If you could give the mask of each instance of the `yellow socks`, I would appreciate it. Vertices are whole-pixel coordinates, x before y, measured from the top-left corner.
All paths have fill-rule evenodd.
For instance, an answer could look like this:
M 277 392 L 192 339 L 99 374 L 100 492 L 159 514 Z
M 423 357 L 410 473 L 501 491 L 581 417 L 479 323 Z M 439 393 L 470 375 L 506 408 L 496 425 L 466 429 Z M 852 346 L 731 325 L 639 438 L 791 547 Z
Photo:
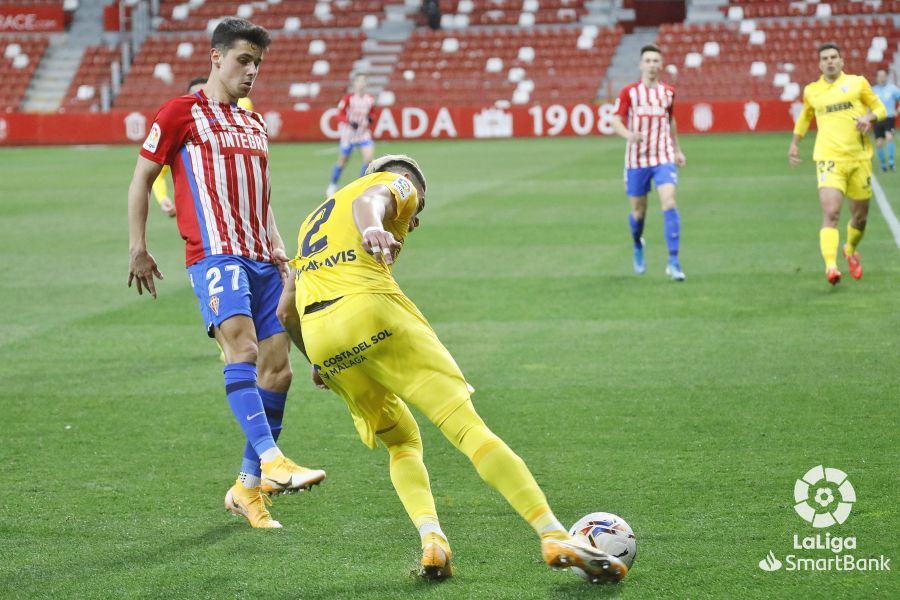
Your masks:
M 503 441 L 490 431 L 478 415 L 470 401 L 461 406 L 440 425 L 441 432 L 462 452 L 471 460 L 481 478 L 503 495 L 516 512 L 531 525 L 539 535 L 564 530 L 551 511 L 544 495 L 524 462 Z
M 820 231 L 820 249 L 827 269 L 837 268 L 837 256 L 839 241 L 839 233 L 837 228 L 824 227 Z
M 850 256 L 854 254 L 864 234 L 864 230 L 855 229 L 849 221 L 847 227 L 847 242 L 845 246 L 846 255 Z
M 390 474 L 392 482 L 399 497 L 410 518 L 421 533 L 425 524 L 433 526 L 424 529 L 440 531 L 435 505 L 430 486 L 428 474 L 423 459 L 423 448 L 417 423 L 407 407 L 403 406 L 402 412 L 396 424 L 377 434 L 379 439 L 384 443 L 390 453 Z

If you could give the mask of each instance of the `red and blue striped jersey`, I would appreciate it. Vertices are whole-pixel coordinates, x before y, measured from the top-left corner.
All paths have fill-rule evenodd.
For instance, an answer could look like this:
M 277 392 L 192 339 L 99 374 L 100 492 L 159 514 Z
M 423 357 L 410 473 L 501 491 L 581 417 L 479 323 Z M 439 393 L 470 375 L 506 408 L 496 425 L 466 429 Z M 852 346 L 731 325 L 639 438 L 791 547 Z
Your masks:
M 269 209 L 270 187 L 268 160 L 268 137 L 265 123 L 260 115 L 233 104 L 225 104 L 208 98 L 202 91 L 170 100 L 159 111 L 140 152 L 141 156 L 156 163 L 170 165 L 175 189 L 174 196 L 179 231 L 186 244 L 186 261 L 187 267 L 208 256 L 226 254 L 236 255 L 262 262 L 272 262 L 272 243 L 270 235 L 273 217 Z

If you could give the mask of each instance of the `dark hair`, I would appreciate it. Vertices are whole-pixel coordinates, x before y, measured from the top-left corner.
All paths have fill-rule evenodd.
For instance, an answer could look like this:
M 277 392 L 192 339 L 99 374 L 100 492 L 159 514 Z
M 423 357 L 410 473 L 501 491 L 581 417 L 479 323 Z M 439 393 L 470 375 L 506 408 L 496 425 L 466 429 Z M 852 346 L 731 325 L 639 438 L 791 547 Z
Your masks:
M 400 160 L 391 160 L 378 168 L 377 172 L 392 172 L 407 171 L 417 180 L 413 183 L 419 186 L 424 195 L 426 189 L 425 179 L 420 169 L 415 165 L 406 161 Z
M 839 56 L 842 56 L 841 51 L 837 44 L 832 42 L 828 42 L 823 44 L 818 47 L 817 54 L 820 56 L 822 52 L 826 50 L 833 49 L 837 51 Z
M 189 82 L 188 87 L 188 91 L 196 85 L 201 84 L 206 84 L 209 79 L 205 76 L 199 76 L 194 78 Z
M 265 51 L 271 43 L 270 33 L 264 28 L 256 25 L 244 19 L 233 17 L 229 17 L 222 20 L 216 27 L 212 35 L 211 46 L 224 54 L 239 40 L 245 40 Z
M 641 58 L 646 52 L 654 52 L 658 53 L 662 55 L 660 48 L 653 44 L 649 44 L 642 47 L 640 51 Z

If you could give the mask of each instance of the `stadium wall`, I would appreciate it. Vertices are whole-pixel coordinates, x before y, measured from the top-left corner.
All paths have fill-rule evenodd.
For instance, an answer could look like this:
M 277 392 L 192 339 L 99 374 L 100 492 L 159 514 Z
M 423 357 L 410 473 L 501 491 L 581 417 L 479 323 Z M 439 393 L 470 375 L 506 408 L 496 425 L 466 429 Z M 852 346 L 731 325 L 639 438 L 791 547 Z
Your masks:
M 378 110 L 372 127 L 376 139 L 452 139 L 613 135 L 612 120 L 613 104 L 592 105 L 572 105 L 526 106 L 504 109 L 477 107 L 391 107 Z M 151 112 L 114 112 L 108 113 L 46 114 L 10 113 L 0 116 L 0 146 L 90 144 L 126 144 L 143 142 L 155 114 Z M 678 130 L 683 133 L 774 131 L 790 131 L 802 104 L 768 100 L 754 101 L 679 103 L 675 108 Z M 270 139 L 276 142 L 332 141 L 339 138 L 336 109 L 314 109 L 305 111 L 262 111 L 268 124 Z

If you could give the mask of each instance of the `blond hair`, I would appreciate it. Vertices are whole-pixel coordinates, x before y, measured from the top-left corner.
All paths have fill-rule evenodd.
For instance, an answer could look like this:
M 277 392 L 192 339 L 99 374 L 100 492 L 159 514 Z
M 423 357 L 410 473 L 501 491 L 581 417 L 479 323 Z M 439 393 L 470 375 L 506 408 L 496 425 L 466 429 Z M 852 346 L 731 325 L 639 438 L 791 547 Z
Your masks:
M 409 171 L 419 181 L 413 183 L 417 183 L 423 188 L 419 191 L 424 194 L 427 187 L 427 183 L 423 173 L 417 162 L 412 158 L 406 155 L 398 154 L 385 155 L 373 160 L 367 168 L 365 174 L 368 175 L 378 172 L 389 171 L 396 169 L 404 169 Z

